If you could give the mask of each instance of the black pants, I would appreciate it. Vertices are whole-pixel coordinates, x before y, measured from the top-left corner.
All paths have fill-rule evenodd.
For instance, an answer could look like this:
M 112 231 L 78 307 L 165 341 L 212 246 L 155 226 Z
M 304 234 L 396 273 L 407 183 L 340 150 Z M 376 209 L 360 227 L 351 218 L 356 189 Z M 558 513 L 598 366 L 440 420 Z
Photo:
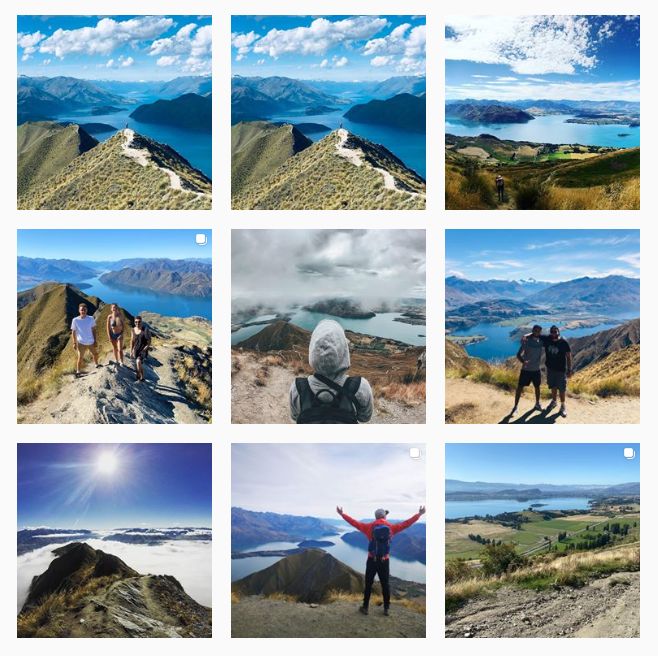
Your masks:
M 365 580 L 365 585 L 363 607 L 368 608 L 373 585 L 376 574 L 381 584 L 384 604 L 384 608 L 389 608 L 390 604 L 390 587 L 389 580 L 390 574 L 389 559 L 384 559 L 368 558 L 366 567 Z
M 503 186 L 499 186 L 497 187 L 498 195 L 498 200 L 502 202 L 504 201 L 504 188 Z

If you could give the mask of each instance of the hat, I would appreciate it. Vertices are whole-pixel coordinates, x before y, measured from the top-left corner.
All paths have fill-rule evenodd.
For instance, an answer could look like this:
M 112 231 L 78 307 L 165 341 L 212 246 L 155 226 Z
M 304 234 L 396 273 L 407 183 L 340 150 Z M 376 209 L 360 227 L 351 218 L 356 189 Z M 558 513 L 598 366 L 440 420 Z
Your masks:
M 375 511 L 375 518 L 378 519 L 384 518 L 390 513 L 388 512 L 390 511 L 380 508 Z

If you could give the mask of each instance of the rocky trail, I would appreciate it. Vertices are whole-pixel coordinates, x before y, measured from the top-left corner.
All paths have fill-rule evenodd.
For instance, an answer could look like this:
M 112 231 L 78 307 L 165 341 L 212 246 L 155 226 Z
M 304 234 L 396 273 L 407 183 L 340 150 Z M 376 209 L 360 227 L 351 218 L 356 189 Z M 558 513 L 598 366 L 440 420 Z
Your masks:
M 494 386 L 459 378 L 446 378 L 445 403 L 446 423 L 492 424 L 497 423 L 524 424 L 607 424 L 640 423 L 640 399 L 633 397 L 614 397 L 595 400 L 567 397 L 567 406 L 568 416 L 564 418 L 558 415 L 559 407 L 549 413 L 533 411 L 534 397 L 528 390 L 521 399 L 518 414 L 512 418 L 508 417 L 513 405 L 514 397 L 513 392 L 507 392 Z M 542 406 L 546 407 L 548 400 L 542 398 Z
M 65 377 L 65 381 L 53 395 L 19 407 L 18 418 L 19 423 L 139 424 L 144 423 L 205 423 L 178 386 L 173 366 L 174 347 L 167 344 L 159 344 L 152 349 L 145 367 L 145 383 L 136 383 L 134 362 L 126 356 L 123 366 L 105 363 L 98 370 L 88 361 L 83 376 L 76 379 L 73 375 Z
M 177 582 L 170 577 L 149 575 L 125 579 L 115 583 L 84 601 L 74 616 L 66 618 L 70 627 L 66 637 L 129 637 L 154 638 L 211 637 L 211 611 L 195 602 L 184 593 Z M 174 609 L 185 614 L 185 624 L 170 612 Z M 59 624 L 66 624 L 65 618 L 59 618 Z
M 249 353 L 235 354 L 231 357 L 239 363 L 240 369 L 232 373 L 231 396 L 231 413 L 232 423 L 293 423 L 289 413 L 289 391 L 296 374 L 287 368 L 277 365 L 268 365 L 265 369 L 267 375 L 263 375 L 264 368 L 257 357 Z M 379 424 L 392 423 L 425 423 L 425 402 L 412 406 L 396 401 L 375 397 L 375 412 L 369 423 Z
M 473 599 L 457 611 L 446 616 L 446 637 L 456 638 L 487 637 L 555 638 L 560 637 L 613 638 L 631 638 L 640 636 L 640 572 L 619 572 L 593 581 L 581 588 L 564 587 L 554 590 L 535 591 L 507 587 L 499 589 L 492 594 Z
M 384 616 L 381 607 L 371 605 L 370 614 L 365 616 L 358 612 L 358 604 L 350 601 L 338 601 L 326 604 L 307 604 L 252 596 L 243 598 L 232 604 L 231 619 L 231 637 L 316 638 L 320 637 L 383 638 L 425 637 L 425 614 L 410 610 L 393 602 L 390 616 Z

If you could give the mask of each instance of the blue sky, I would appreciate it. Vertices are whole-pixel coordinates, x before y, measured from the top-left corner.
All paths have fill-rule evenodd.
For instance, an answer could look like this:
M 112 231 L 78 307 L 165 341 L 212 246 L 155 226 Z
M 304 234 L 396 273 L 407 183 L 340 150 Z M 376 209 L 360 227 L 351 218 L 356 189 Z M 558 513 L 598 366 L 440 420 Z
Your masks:
M 176 259 L 199 258 L 210 258 L 212 253 L 212 232 L 208 230 L 159 229 L 139 230 L 69 230 L 48 229 L 44 230 L 18 230 L 18 255 L 32 258 L 114 261 L 129 258 L 165 258 Z M 207 244 L 203 246 L 195 244 L 196 234 L 206 234 Z
M 18 74 L 53 77 L 60 75 L 89 79 L 136 81 L 167 80 L 186 75 L 209 75 L 211 71 L 211 16 L 166 16 L 18 16 L 17 36 Z
M 347 81 L 380 80 L 399 75 L 425 75 L 425 16 L 378 16 L 232 16 L 232 73 L 246 76 L 283 76 L 301 79 L 314 79 Z
M 504 443 L 466 444 L 448 443 L 446 447 L 446 478 L 472 482 L 482 482 L 528 484 L 614 484 L 640 481 L 640 445 L 633 443 L 603 444 L 562 443 L 542 444 L 516 444 Z M 629 461 L 624 456 L 624 447 L 633 447 L 637 456 Z
M 82 528 L 97 529 L 127 527 L 189 525 L 210 527 L 212 495 L 211 445 L 207 444 L 18 444 L 18 526 L 46 526 L 54 528 Z
M 256 511 L 263 511 L 328 518 L 334 516 L 336 505 L 343 506 L 345 513 L 357 518 L 370 517 L 379 506 L 388 509 L 392 518 L 403 519 L 416 513 L 419 506 L 425 504 L 425 464 L 424 453 L 418 461 L 411 458 L 409 450 L 414 444 L 232 444 L 232 505 Z
M 640 101 L 640 16 L 499 16 L 447 16 L 446 21 L 445 43 L 446 57 L 446 99 L 474 98 L 507 101 L 524 99 L 617 100 Z
M 640 230 L 609 230 L 599 229 L 595 230 L 446 230 L 446 276 L 454 275 L 472 280 L 487 280 L 492 279 L 515 280 L 532 278 L 552 282 L 568 280 L 585 276 L 602 277 L 609 275 L 623 275 L 629 277 L 640 277 Z

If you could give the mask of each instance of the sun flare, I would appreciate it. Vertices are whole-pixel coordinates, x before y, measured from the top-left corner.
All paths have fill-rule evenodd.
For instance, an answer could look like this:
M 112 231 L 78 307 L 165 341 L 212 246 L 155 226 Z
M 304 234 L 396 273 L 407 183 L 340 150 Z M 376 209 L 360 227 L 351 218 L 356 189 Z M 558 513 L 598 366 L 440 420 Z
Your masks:
M 108 477 L 113 476 L 119 468 L 119 459 L 116 453 L 107 451 L 101 453 L 96 460 L 96 470 L 98 474 Z

